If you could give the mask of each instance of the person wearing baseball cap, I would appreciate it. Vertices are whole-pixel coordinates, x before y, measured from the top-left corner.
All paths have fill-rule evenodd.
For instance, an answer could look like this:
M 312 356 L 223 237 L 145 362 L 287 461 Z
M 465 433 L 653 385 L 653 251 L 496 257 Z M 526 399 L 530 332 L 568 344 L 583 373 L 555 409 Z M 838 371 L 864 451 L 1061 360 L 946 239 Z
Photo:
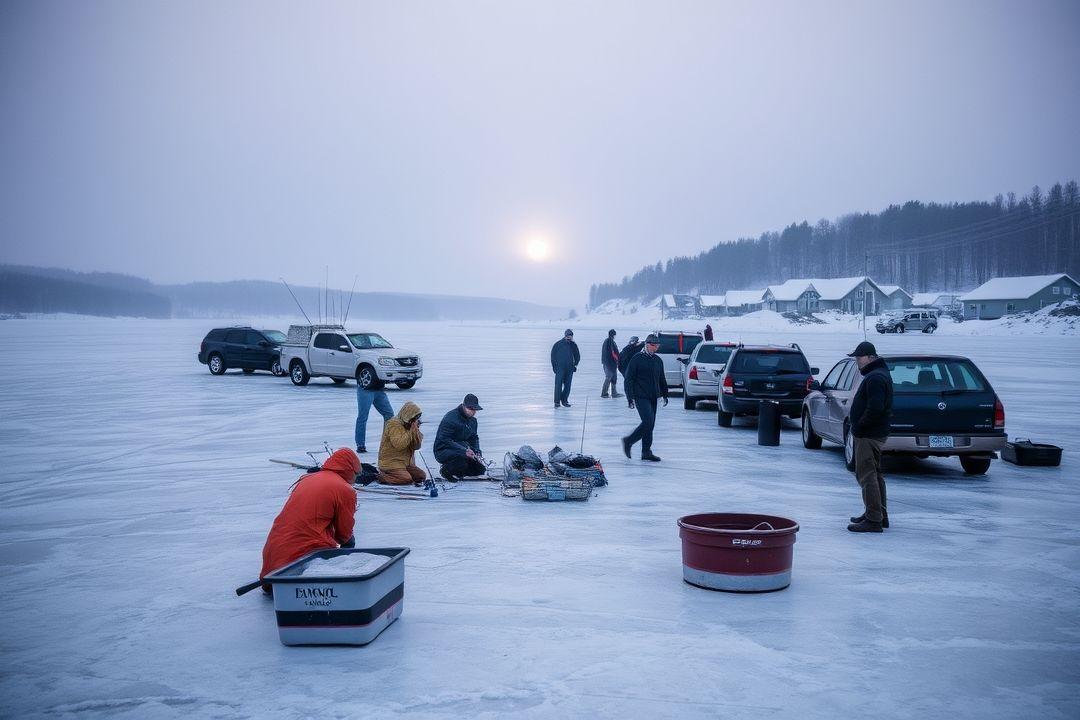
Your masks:
M 640 423 L 630 435 L 622 438 L 623 453 L 630 459 L 632 447 L 639 439 L 642 443 L 641 459 L 653 462 L 659 462 L 660 458 L 652 453 L 653 430 L 655 425 L 658 399 L 662 397 L 664 406 L 668 405 L 668 388 L 665 377 L 663 361 L 656 353 L 659 346 L 659 338 L 651 333 L 645 340 L 645 350 L 634 355 L 628 364 L 625 374 L 625 392 L 630 405 L 638 410 Z
M 861 488 L 864 507 L 864 514 L 852 518 L 847 530 L 860 533 L 879 533 L 889 526 L 886 502 L 886 486 L 881 467 L 883 447 L 889 435 L 893 395 L 893 384 L 889 369 L 884 360 L 878 356 L 875 346 L 870 341 L 862 341 L 849 356 L 854 358 L 863 377 L 850 406 L 850 431 L 853 442 L 856 477 Z
M 484 475 L 487 469 L 483 462 L 479 441 L 476 413 L 482 409 L 476 395 L 469 393 L 464 398 L 461 404 L 447 413 L 442 419 L 437 430 L 434 446 L 434 456 L 440 464 L 440 475 L 448 481 L 455 482 L 464 477 Z
M 574 334 L 572 329 L 566 329 L 563 338 L 556 342 L 551 349 L 551 365 L 555 376 L 554 395 L 554 408 L 570 407 L 568 400 L 574 373 L 580 360 L 580 352 L 573 338 Z

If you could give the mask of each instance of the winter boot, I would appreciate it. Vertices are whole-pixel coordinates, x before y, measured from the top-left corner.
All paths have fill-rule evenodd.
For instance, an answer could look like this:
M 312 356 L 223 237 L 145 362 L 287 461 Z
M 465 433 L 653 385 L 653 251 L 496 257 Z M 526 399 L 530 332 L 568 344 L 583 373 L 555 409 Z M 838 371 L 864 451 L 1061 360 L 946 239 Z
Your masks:
M 622 446 L 624 453 L 628 459 L 631 458 L 631 444 L 628 437 L 623 437 L 621 440 Z
M 883 519 L 881 524 L 882 528 L 887 529 L 889 528 L 889 521 L 887 511 L 883 511 Z M 859 516 L 850 518 L 850 523 L 861 523 L 866 519 L 864 514 Z
M 641 459 L 645 461 L 656 462 L 660 462 L 662 459 L 651 452 L 643 453 Z
M 883 533 L 882 523 L 864 519 L 860 522 L 852 523 L 847 526 L 847 529 L 852 532 L 861 533 Z
M 446 470 L 445 466 L 440 466 L 440 476 L 444 479 L 450 482 L 455 483 L 460 479 L 453 475 Z

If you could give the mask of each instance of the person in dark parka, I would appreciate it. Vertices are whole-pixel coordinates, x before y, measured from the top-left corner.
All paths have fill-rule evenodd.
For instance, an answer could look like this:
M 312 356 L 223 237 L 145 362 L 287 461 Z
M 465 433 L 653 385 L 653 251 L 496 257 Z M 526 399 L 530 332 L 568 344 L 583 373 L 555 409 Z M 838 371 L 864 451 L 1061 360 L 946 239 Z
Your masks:
M 629 361 L 625 374 L 625 392 L 631 407 L 636 407 L 641 422 L 630 435 L 621 439 L 625 456 L 631 457 L 631 448 L 639 439 L 642 443 L 642 460 L 659 462 L 660 458 L 652 453 L 653 430 L 655 425 L 658 399 L 662 397 L 664 406 L 668 405 L 668 388 L 665 376 L 663 362 L 656 352 L 659 346 L 659 339 L 654 335 L 649 335 L 645 343 L 645 350 L 634 355 Z
M 580 352 L 573 338 L 574 332 L 570 329 L 566 329 L 563 338 L 555 343 L 551 350 L 551 364 L 555 376 L 554 397 L 554 405 L 557 409 L 561 405 L 565 407 L 570 407 L 568 400 L 571 388 L 573 375 L 580 360 Z
M 704 331 L 704 341 L 713 341 L 714 339 L 713 329 L 712 329 L 710 324 L 707 324 Z
M 483 475 L 487 470 L 481 459 L 482 455 L 478 437 L 476 413 L 482 409 L 476 396 L 470 393 L 466 395 L 462 403 L 444 416 L 437 430 L 434 446 L 434 456 L 440 464 L 440 476 L 454 483 L 463 477 Z
M 880 532 L 888 526 L 886 502 L 886 484 L 881 470 L 882 450 L 890 432 L 890 421 L 893 398 L 893 382 L 885 361 L 876 355 L 876 349 L 872 343 L 864 341 L 849 356 L 855 358 L 863 378 L 850 406 L 851 435 L 853 439 L 856 477 L 861 488 L 864 505 L 864 515 L 852 518 L 847 530 L 854 532 Z
M 619 352 L 618 367 L 619 372 L 625 377 L 625 372 L 631 358 L 642 349 L 643 345 L 639 341 L 638 336 L 632 336 L 629 340 L 628 344 Z M 628 406 L 633 407 L 632 401 L 628 398 Z
M 618 346 L 615 340 L 616 330 L 610 329 L 606 340 L 604 341 L 601 352 L 601 359 L 605 377 L 601 396 L 605 398 L 616 398 L 623 397 L 617 391 L 619 352 Z

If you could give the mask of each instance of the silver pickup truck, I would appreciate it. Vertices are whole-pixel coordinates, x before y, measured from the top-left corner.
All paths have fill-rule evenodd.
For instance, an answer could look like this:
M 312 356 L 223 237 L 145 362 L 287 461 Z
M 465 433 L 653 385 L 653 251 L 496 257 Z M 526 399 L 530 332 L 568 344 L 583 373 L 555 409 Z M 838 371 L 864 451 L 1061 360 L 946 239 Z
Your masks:
M 378 333 L 348 331 L 341 325 L 294 325 L 289 328 L 286 342 L 281 345 L 280 364 L 289 374 L 293 384 L 300 386 L 306 385 L 312 377 L 329 377 L 338 385 L 354 378 L 361 387 L 377 389 L 390 382 L 402 389 L 412 388 L 423 373 L 422 362 L 416 353 L 396 348 Z

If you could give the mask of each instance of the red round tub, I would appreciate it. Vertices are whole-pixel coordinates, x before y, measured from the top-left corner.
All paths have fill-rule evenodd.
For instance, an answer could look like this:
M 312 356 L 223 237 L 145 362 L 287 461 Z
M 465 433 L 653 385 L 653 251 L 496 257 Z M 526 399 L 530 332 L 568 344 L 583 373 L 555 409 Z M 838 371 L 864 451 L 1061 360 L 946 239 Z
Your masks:
M 799 527 L 795 521 L 781 517 L 755 514 L 708 513 L 681 517 L 678 522 L 682 544 L 683 576 L 687 583 L 709 589 L 737 592 L 765 592 L 783 589 L 790 585 L 794 541 Z

